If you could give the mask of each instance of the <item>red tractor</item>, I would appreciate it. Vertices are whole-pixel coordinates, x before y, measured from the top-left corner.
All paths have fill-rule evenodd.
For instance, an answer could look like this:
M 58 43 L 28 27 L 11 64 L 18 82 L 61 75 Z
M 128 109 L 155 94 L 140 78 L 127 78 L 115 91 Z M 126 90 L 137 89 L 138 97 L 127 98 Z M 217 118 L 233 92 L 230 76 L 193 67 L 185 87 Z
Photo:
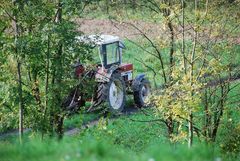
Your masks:
M 90 36 L 83 36 L 77 38 L 80 43 L 84 43 L 92 45 L 97 46 L 99 50 L 98 50 L 100 62 L 96 66 L 94 70 L 87 71 L 82 64 L 78 63 L 74 65 L 75 73 L 76 77 L 79 78 L 89 77 L 93 78 L 96 83 L 93 94 L 91 99 L 92 105 L 90 108 L 96 107 L 103 103 L 105 103 L 110 111 L 114 113 L 121 112 L 124 108 L 126 100 L 126 94 L 133 94 L 135 103 L 138 107 L 142 107 L 146 103 L 146 99 L 150 92 L 150 84 L 144 74 L 138 74 L 133 80 L 133 64 L 127 63 L 122 63 L 122 51 L 125 47 L 122 41 L 117 36 L 105 35 L 96 36 L 95 34 Z M 80 91 L 79 86 L 75 89 L 74 89 L 63 103 L 65 109 L 71 110 L 84 105 L 85 100 L 89 100 L 89 98 L 85 98 L 85 94 Z

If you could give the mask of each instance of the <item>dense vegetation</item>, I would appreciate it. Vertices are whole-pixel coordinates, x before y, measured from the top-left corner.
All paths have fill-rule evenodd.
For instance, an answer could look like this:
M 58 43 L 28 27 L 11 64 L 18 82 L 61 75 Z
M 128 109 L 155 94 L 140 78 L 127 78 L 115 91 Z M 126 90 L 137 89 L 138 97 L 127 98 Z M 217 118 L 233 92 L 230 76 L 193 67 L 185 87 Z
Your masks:
M 10 1 L 0 0 L 0 135 L 0 160 L 94 160 L 146 160 L 150 161 L 163 160 L 240 160 L 240 106 L 239 102 L 240 90 L 239 78 L 240 60 L 239 30 L 240 24 L 240 0 L 193 0 L 144 0 L 140 1 L 132 0 L 86 0 L 82 1 L 72 0 L 56 0 L 52 1 L 42 0 L 18 0 Z M 129 115 L 113 116 L 102 112 L 86 113 L 89 103 L 75 114 L 70 115 L 61 109 L 61 104 L 71 88 L 80 82 L 72 78 L 72 69 L 71 64 L 78 59 L 90 69 L 95 59 L 90 47 L 76 41 L 76 36 L 83 35 L 85 31 L 79 31 L 79 19 L 97 19 L 101 21 L 110 21 L 118 25 L 126 25 L 126 31 L 130 28 L 136 32 L 134 36 L 122 37 L 126 46 L 122 61 L 134 63 L 134 74 L 141 73 L 146 73 L 151 80 L 153 92 L 147 107 Z M 127 107 L 134 107 L 131 96 L 128 97 Z M 11 136 L 9 132 L 19 129 L 19 137 L 13 132 Z M 70 133 L 69 129 L 78 128 L 78 132 Z M 95 124 L 93 120 L 99 120 Z M 82 125 L 88 125 L 85 129 Z

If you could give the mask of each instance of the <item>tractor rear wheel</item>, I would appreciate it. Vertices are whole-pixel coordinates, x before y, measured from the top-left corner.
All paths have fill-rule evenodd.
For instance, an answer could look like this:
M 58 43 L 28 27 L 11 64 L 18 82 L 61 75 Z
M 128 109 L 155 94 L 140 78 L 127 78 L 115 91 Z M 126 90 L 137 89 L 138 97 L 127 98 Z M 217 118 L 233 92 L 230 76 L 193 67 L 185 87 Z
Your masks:
M 94 107 L 98 106 L 103 102 L 105 101 L 105 93 L 104 95 L 105 92 L 104 83 L 98 83 L 94 98 L 93 105 Z
M 94 106 L 100 105 L 101 103 L 105 102 L 111 112 L 116 113 L 118 113 L 122 111 L 125 105 L 126 99 L 126 90 L 125 83 L 122 78 L 120 73 L 113 73 L 111 77 L 109 82 L 99 84 L 98 86 L 94 103 Z
M 146 101 L 148 96 L 150 95 L 150 83 L 145 77 L 140 83 L 137 90 L 136 91 L 135 90 L 133 94 L 134 96 L 134 100 L 135 104 L 139 107 L 143 107 L 146 103 L 148 101 Z

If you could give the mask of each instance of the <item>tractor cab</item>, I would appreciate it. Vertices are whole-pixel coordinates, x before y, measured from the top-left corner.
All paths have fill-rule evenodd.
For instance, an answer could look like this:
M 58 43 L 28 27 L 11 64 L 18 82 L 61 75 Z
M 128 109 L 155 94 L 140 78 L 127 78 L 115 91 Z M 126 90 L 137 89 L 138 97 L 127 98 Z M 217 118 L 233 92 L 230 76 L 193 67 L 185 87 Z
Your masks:
M 100 53 L 102 57 L 103 61 L 103 66 L 107 69 L 111 67 L 113 65 L 118 65 L 122 64 L 122 49 L 125 48 L 124 44 L 120 41 L 118 37 L 113 36 L 105 35 L 105 39 L 103 44 L 99 46 Z
M 100 60 L 101 62 L 101 66 L 107 69 L 114 65 L 116 65 L 118 66 L 122 64 L 122 49 L 125 49 L 125 47 L 123 43 L 118 36 L 106 35 L 92 35 L 88 36 L 82 36 L 77 38 L 82 42 L 88 44 L 94 47 L 98 47 L 98 51 Z

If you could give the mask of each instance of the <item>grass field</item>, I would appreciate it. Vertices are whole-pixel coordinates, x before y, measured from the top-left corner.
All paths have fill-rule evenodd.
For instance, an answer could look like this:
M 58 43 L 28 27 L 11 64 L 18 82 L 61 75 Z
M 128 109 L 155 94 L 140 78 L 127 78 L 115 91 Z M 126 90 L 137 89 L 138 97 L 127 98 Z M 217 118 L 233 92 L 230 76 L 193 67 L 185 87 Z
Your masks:
M 0 142 L 0 161 L 26 161 L 24 160 L 32 161 L 45 161 L 58 160 L 63 161 L 71 160 L 73 161 L 78 160 L 95 161 L 93 160 L 112 161 L 124 160 L 141 161 L 200 161 L 211 161 L 219 159 L 226 160 L 238 160 L 239 158 L 228 158 L 220 153 L 218 146 L 213 147 L 199 142 L 195 139 L 196 142 L 190 151 L 185 144 L 171 144 L 166 138 L 166 132 L 164 126 L 159 122 L 137 122 L 141 120 L 149 120 L 153 119 L 153 116 L 146 116 L 140 112 L 130 116 L 122 116 L 113 120 L 102 119 L 99 124 L 83 131 L 81 133 L 74 136 L 65 136 L 63 140 L 59 141 L 49 138 L 42 141 L 37 134 L 29 134 L 27 137 L 26 135 L 22 145 L 19 144 L 17 138 L 10 141 L 6 140 Z M 148 112 L 152 112 L 149 108 Z
M 227 155 L 221 151 L 221 144 L 228 140 L 231 135 L 231 130 L 226 133 L 225 124 L 220 127 L 221 133 L 215 146 L 199 142 L 198 138 L 194 138 L 194 147 L 190 150 L 188 149 L 186 144 L 178 143 L 174 144 L 169 142 L 166 136 L 167 135 L 165 125 L 160 122 L 141 122 L 155 119 L 153 115 L 147 116 L 141 112 L 136 113 L 136 114 L 128 116 L 121 116 L 112 120 L 102 118 L 97 125 L 83 130 L 79 133 L 72 136 L 65 136 L 60 142 L 54 138 L 46 138 L 42 141 L 37 133 L 26 133 L 22 145 L 19 144 L 18 137 L 7 138 L 0 141 L 0 161 L 25 161 L 26 159 L 30 161 L 73 160 L 84 160 L 88 161 L 103 160 L 101 161 L 110 160 L 123 160 L 144 161 L 148 160 L 171 161 L 211 161 L 220 158 L 223 160 L 230 161 L 239 160 L 240 155 L 236 156 Z M 69 126 L 79 128 L 81 125 L 83 117 L 92 117 L 86 115 L 80 116 L 76 115 L 70 119 L 65 120 L 72 126 Z M 232 116 L 233 119 L 240 115 L 235 112 Z M 144 112 L 151 113 L 152 109 L 148 109 Z

